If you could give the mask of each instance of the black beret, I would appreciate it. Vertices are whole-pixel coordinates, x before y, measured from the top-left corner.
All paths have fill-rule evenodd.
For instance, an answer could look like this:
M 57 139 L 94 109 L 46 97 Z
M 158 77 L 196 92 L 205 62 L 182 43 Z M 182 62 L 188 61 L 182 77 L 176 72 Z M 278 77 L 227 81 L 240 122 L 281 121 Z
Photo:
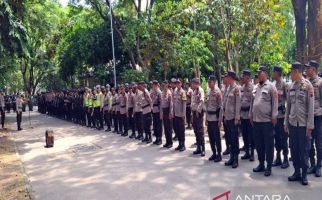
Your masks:
M 139 80 L 138 85 L 144 85 L 146 83 L 144 81 L 140 81 Z
M 282 73 L 282 68 L 279 66 L 274 66 L 273 71 L 276 72 Z
M 243 70 L 242 75 L 245 76 L 251 76 L 251 71 L 249 70 Z
M 198 78 L 193 78 L 192 81 L 192 83 L 195 83 L 200 84 L 200 79 Z
M 165 81 L 164 79 L 163 84 L 169 84 L 169 83 L 166 79 Z
M 226 72 L 220 77 L 224 78 L 227 77 L 227 72 Z
M 215 75 L 211 75 L 208 77 L 208 81 L 216 81 L 216 76 Z
M 257 69 L 258 72 L 262 71 L 267 73 L 268 72 L 266 66 L 259 66 L 258 71 Z
M 228 71 L 227 76 L 232 77 L 230 78 L 236 79 L 236 73 L 233 71 Z
M 152 83 L 153 84 L 158 84 L 158 81 L 157 80 L 153 80 Z
M 308 61 L 310 62 L 304 65 L 307 67 L 315 67 L 317 70 L 319 67 L 319 63 L 317 61 L 313 60 L 310 60 L 312 61 Z
M 292 64 L 291 68 L 292 70 L 296 69 L 297 70 L 303 71 L 303 68 L 301 63 L 300 62 L 296 62 Z

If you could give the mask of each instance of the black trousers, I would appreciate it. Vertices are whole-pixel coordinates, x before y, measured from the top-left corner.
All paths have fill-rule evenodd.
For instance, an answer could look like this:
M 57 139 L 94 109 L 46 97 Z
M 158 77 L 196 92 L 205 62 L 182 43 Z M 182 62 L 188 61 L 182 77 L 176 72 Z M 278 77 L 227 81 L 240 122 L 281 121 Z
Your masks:
M 204 132 L 203 117 L 204 113 L 202 112 L 197 114 L 197 112 L 195 111 L 193 111 L 193 122 L 192 124 L 196 139 L 198 145 L 203 145 L 205 144 L 204 137 Z
M 224 136 L 226 147 L 228 149 L 230 149 L 230 143 L 228 135 L 228 130 L 225 123 L 223 123 L 223 127 L 225 135 Z M 224 119 L 223 121 L 225 121 Z
M 16 119 L 17 121 L 17 128 L 20 129 L 21 127 L 22 116 L 22 112 L 20 111 L 15 112 L 17 113 Z
M 0 111 L 1 117 L 1 121 L 2 129 L 4 127 L 5 117 L 5 111 L 1 106 Z
M 112 118 L 113 116 L 113 119 L 114 131 L 118 131 L 118 124 L 119 126 L 118 119 L 118 115 L 117 111 L 113 111 Z
M 309 166 L 308 160 L 309 158 L 309 154 L 308 156 L 311 146 L 311 138 L 307 136 L 306 135 L 306 127 L 297 127 L 289 125 L 290 148 L 293 162 L 293 165 L 295 169 L 300 169 L 298 168 L 307 169 Z
M 134 107 L 128 109 L 128 115 L 129 115 L 128 119 L 129 127 L 132 131 L 132 134 L 135 134 L 136 129 L 133 113 L 133 108 Z
M 179 117 L 175 116 L 173 120 L 173 129 L 174 131 L 178 137 L 178 141 L 184 143 L 185 141 L 185 118 L 183 117 Z
M 111 123 L 110 119 L 111 115 L 110 117 L 110 112 L 107 110 L 105 110 L 104 113 L 104 120 L 107 127 L 109 129 L 111 128 L 111 124 L 110 121 Z
M 191 125 L 191 116 L 192 118 L 191 113 L 191 107 L 189 106 L 190 107 L 186 107 L 186 118 L 187 126 L 190 127 Z
M 218 124 L 218 121 L 208 121 L 208 123 L 207 127 L 209 139 L 211 148 L 214 155 L 221 155 L 222 149 L 221 143 L 220 132 Z
M 316 153 L 317 160 L 316 165 L 320 167 L 321 167 L 322 157 L 322 116 L 318 116 L 314 117 L 314 126 L 315 126 L 312 132 L 312 136 L 311 147 L 310 153 L 309 153 L 311 165 L 314 165 L 315 163 L 315 151 Z
M 244 144 L 245 149 L 248 151 L 251 149 L 255 149 L 255 146 L 253 132 L 253 128 L 251 124 L 250 119 L 241 119 L 241 127 L 242 133 Z
M 120 120 L 122 129 L 121 127 L 120 130 L 120 131 L 124 131 L 124 133 L 128 133 L 128 123 L 127 114 L 120 114 Z
M 120 112 L 121 111 L 117 111 L 118 125 L 118 131 L 122 132 L 124 127 L 123 128 L 123 123 L 122 118 Z
M 143 136 L 143 116 L 142 112 L 135 112 L 134 118 L 136 127 L 138 132 L 138 135 Z
M 160 112 L 156 112 L 158 113 L 153 113 L 153 129 L 155 137 L 160 138 L 162 138 L 162 120 L 160 118 Z
M 169 119 L 169 112 L 170 114 L 169 108 L 163 108 L 163 123 L 165 136 L 166 140 L 166 144 L 172 145 L 173 144 L 172 135 L 172 121 L 173 120 Z
M 275 136 L 274 134 L 275 142 L 275 148 L 278 154 L 282 151 L 284 156 L 284 160 L 286 158 L 288 158 L 289 151 L 288 146 L 288 135 L 284 130 L 284 118 L 279 118 L 278 117 L 277 122 L 274 128 L 275 130 Z
M 267 167 L 271 167 L 274 157 L 274 139 L 273 124 L 270 122 L 254 122 L 254 134 L 256 150 L 258 155 L 258 159 L 260 164 L 264 165 L 265 159 L 267 163 Z
M 144 131 L 146 138 L 147 136 L 151 137 L 151 130 L 152 120 L 152 116 L 151 112 L 149 113 L 143 114 L 143 125 Z
M 95 107 L 94 110 L 94 115 L 95 123 L 98 128 L 103 128 L 103 118 L 101 110 L 100 112 L 100 107 Z
M 94 109 L 89 107 L 87 110 L 87 114 L 88 126 L 94 126 L 95 125 L 95 121 L 93 119 L 93 115 L 92 114 L 93 110 Z
M 230 152 L 235 156 L 239 154 L 239 138 L 238 125 L 235 125 L 235 120 L 233 119 L 231 120 L 226 120 L 225 123 L 227 131 L 225 137 L 227 136 L 229 141 L 230 141 Z

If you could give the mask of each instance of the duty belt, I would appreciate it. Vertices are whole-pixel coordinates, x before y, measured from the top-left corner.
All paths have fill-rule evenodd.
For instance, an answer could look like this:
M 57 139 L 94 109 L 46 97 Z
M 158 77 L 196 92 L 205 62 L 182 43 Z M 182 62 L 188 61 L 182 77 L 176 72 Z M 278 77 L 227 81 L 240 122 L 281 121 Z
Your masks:
M 217 115 L 215 116 L 219 117 L 220 109 L 219 107 L 216 111 L 208 111 L 206 112 L 210 115 Z
M 151 105 L 149 104 L 148 104 L 144 106 L 143 105 L 142 109 L 146 108 Z
M 246 106 L 248 107 L 241 107 L 241 111 L 249 111 L 250 110 L 250 106 Z
M 159 104 L 153 104 L 153 107 L 155 107 L 159 106 Z
M 279 111 L 283 114 L 285 114 L 285 106 L 282 105 L 278 107 L 278 111 Z
M 125 105 L 119 107 L 124 108 L 127 106 Z

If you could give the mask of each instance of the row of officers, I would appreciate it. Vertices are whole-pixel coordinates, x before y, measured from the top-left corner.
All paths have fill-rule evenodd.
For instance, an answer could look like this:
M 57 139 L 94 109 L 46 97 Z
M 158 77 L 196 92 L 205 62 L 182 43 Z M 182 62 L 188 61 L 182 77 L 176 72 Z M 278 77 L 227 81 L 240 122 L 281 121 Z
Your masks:
M 177 151 L 185 151 L 185 122 L 188 129 L 192 126 L 196 140 L 196 149 L 192 154 L 205 156 L 204 123 L 206 125 L 212 152 L 209 161 L 218 162 L 222 161 L 222 155 L 231 155 L 224 165 L 237 169 L 241 149 L 246 152 L 240 159 L 254 161 L 254 151 L 256 150 L 259 163 L 253 172 L 258 173 L 262 172 L 266 176 L 270 176 L 272 172 L 272 167 L 279 166 L 284 169 L 289 167 L 289 148 L 294 169 L 294 173 L 288 177 L 288 181 L 298 181 L 304 185 L 308 184 L 307 174 L 313 174 L 317 177 L 321 177 L 322 146 L 322 79 L 318 76 L 319 64 L 314 60 L 304 65 L 297 62 L 291 65 L 291 83 L 286 83 L 282 76 L 282 68 L 277 66 L 273 70 L 272 82 L 270 81 L 269 72 L 265 66 L 260 66 L 253 81 L 249 70 L 242 71 L 241 81 L 237 81 L 236 72 L 228 71 L 223 77 L 223 86 L 216 85 L 216 77 L 212 74 L 208 79 L 208 88 L 206 92 L 201 88 L 199 79 L 195 78 L 188 84 L 183 85 L 180 79 L 171 80 L 171 84 L 164 80 L 160 89 L 158 81 L 152 81 L 151 88 L 149 92 L 144 82 L 121 85 L 117 88 L 103 87 L 98 86 L 93 89 L 86 88 L 85 91 L 70 93 L 47 93 L 39 97 L 39 110 L 82 124 L 93 128 L 102 129 L 107 126 L 106 132 L 112 131 L 124 136 L 128 136 L 131 130 L 130 138 L 141 140 L 147 143 L 152 143 L 151 125 L 156 138 L 153 144 L 161 145 L 164 132 L 166 142 L 163 147 L 172 148 L 174 139 L 178 141 Z M 226 150 L 222 152 L 221 136 L 219 131 L 224 128 L 225 136 Z M 244 148 L 239 148 L 239 128 L 242 133 Z M 276 155 L 274 161 L 274 145 L 276 150 Z M 307 78 L 302 75 L 305 70 Z M 61 109 L 63 113 L 55 113 Z M 174 131 L 175 137 L 172 137 Z

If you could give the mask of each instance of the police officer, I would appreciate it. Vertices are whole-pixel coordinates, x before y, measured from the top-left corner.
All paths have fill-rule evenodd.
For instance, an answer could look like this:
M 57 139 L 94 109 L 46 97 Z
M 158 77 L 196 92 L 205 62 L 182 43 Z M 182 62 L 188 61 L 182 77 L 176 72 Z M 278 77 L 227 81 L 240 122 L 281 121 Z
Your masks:
M 226 149 L 223 153 L 223 155 L 229 155 L 230 153 L 230 143 L 228 135 L 228 130 L 225 123 L 223 123 L 224 132 L 225 132 L 224 136 L 226 147 Z M 222 84 L 221 88 L 223 99 L 222 101 L 224 102 L 225 101 L 225 97 L 228 90 L 227 77 L 227 73 L 225 73 L 222 77 Z M 223 116 L 223 120 L 224 122 L 224 118 Z
M 111 94 L 109 85 L 106 85 L 106 91 L 104 99 L 104 103 L 103 107 L 104 115 L 105 125 L 106 123 L 107 129 L 104 131 L 108 132 L 111 131 L 111 119 L 110 121 L 111 115 Z
M 230 159 L 226 162 L 225 163 L 226 166 L 232 166 L 232 168 L 237 168 L 238 166 L 239 145 L 238 134 L 238 125 L 240 121 L 240 110 L 241 106 L 240 97 L 240 89 L 238 85 L 236 83 L 236 73 L 233 71 L 228 71 L 227 76 L 227 81 L 228 89 L 226 93 L 225 94 L 223 105 L 223 113 L 228 135 L 230 143 Z
M 118 121 L 116 107 L 118 102 L 117 101 L 117 90 L 114 88 L 112 88 L 112 115 L 114 128 L 113 132 L 116 133 L 118 132 Z
M 199 78 L 195 78 L 193 79 L 192 80 L 192 85 L 194 92 L 193 92 L 191 108 L 193 113 L 192 118 L 193 122 L 192 123 L 197 143 L 197 147 L 195 151 L 192 153 L 195 155 L 200 154 L 203 158 L 205 155 L 205 151 L 204 130 L 203 116 L 204 114 L 203 108 L 204 104 L 204 91 L 200 86 L 200 80 Z
M 5 103 L 4 94 L 2 90 L 0 90 L 0 109 L 1 119 L 1 123 L 2 129 L 4 129 L 5 115 Z
M 277 90 L 278 96 L 278 111 L 277 122 L 275 126 L 275 136 L 274 134 L 275 141 L 276 155 L 276 159 L 273 163 L 272 166 L 281 166 L 282 170 L 289 167 L 288 156 L 288 136 L 286 132 L 285 134 L 284 127 L 284 122 L 286 107 L 285 109 L 285 104 L 287 96 L 287 86 L 285 82 L 282 78 L 282 68 L 278 66 L 275 66 L 273 72 L 273 79 L 275 82 L 275 86 Z M 284 157 L 283 162 L 282 164 L 281 157 L 281 151 L 283 151 L 283 155 Z
M 215 85 L 216 78 L 214 75 L 210 75 L 208 79 L 208 84 L 209 88 L 208 92 L 206 96 L 205 104 L 206 112 L 206 121 L 208 133 L 211 149 L 213 154 L 209 157 L 208 161 L 220 162 L 222 159 L 221 151 L 222 152 L 220 133 L 220 130 L 223 114 L 222 104 L 223 105 L 222 99 L 222 94 L 220 89 Z
M 141 101 L 143 118 L 142 116 L 143 122 L 143 127 L 145 135 L 145 137 L 142 141 L 142 142 L 151 143 L 152 141 L 151 131 L 152 119 L 151 109 L 152 107 L 152 99 L 151 99 L 149 91 L 147 90 L 144 82 L 142 80 L 139 84 L 139 85 L 138 89 L 142 91 L 142 96 Z
M 322 78 L 318 77 L 318 75 L 319 63 L 313 60 L 312 60 L 307 64 L 306 65 L 306 70 L 309 80 L 313 86 L 314 90 L 314 128 L 312 132 L 312 134 L 311 149 L 309 154 L 310 158 L 310 162 L 311 166 L 308 171 L 308 174 L 315 174 L 316 177 L 321 177 L 322 147 Z M 316 154 L 317 160 L 315 160 L 315 152 Z
M 150 96 L 151 96 L 152 102 L 153 108 L 152 106 L 153 130 L 154 134 L 156 138 L 156 139 L 153 143 L 153 144 L 157 144 L 161 140 L 162 132 L 162 120 L 160 119 L 161 101 L 161 97 L 162 93 L 158 85 L 158 81 L 154 80 L 152 83 L 152 88 Z
M 258 156 L 259 164 L 256 168 L 253 169 L 253 172 L 264 172 L 264 176 L 271 176 L 271 170 L 272 164 L 274 157 L 274 127 L 277 123 L 278 107 L 278 98 L 277 91 L 275 87 L 268 79 L 268 72 L 266 66 L 260 66 L 258 70 L 258 77 L 259 83 L 256 88 L 256 92 L 251 106 L 250 117 L 251 121 L 253 122 L 255 143 Z M 265 169 L 265 159 L 267 164 Z
M 184 89 L 185 89 L 187 97 L 186 113 L 186 117 L 187 129 L 191 130 L 191 116 L 192 118 L 191 113 L 191 96 L 192 98 L 193 91 L 190 87 L 190 83 L 188 82 L 186 82 Z
M 138 134 L 136 138 L 138 140 L 143 140 L 143 113 L 142 115 L 143 110 L 142 106 L 144 105 L 142 104 L 143 98 L 143 92 L 142 90 L 144 82 L 140 82 L 135 92 L 134 101 L 134 119 L 136 126 Z M 140 84 L 141 86 L 139 86 Z M 141 89 L 139 88 L 141 87 Z
M 125 91 L 125 87 L 122 85 L 121 84 L 120 91 L 120 119 L 123 129 L 124 129 L 122 135 L 120 136 L 128 136 L 128 125 L 127 114 L 128 116 L 127 110 L 128 112 L 127 105 L 127 95 Z M 122 128 L 120 128 L 121 133 L 122 132 Z
M 187 98 L 185 90 L 182 88 L 182 84 L 180 79 L 177 79 L 176 83 L 177 85 L 175 92 L 174 90 L 173 99 L 173 112 L 174 116 L 173 121 L 173 129 L 176 134 L 178 138 L 179 145 L 175 148 L 175 150 L 180 151 L 185 151 L 185 126 L 186 108 Z
M 173 109 L 173 99 L 171 90 L 170 90 L 168 81 L 164 80 L 166 81 L 163 81 L 163 88 L 161 98 L 161 104 L 160 119 L 163 120 L 164 132 L 166 140 L 166 143 L 162 146 L 164 147 L 170 149 L 168 148 L 172 148 L 173 144 L 172 135 L 172 129 Z M 159 142 L 156 144 L 158 145 L 162 144 L 162 134 L 161 134 Z
M 250 161 L 254 161 L 254 152 L 255 146 L 253 134 L 253 128 L 250 121 L 249 116 L 250 105 L 251 105 L 253 98 L 253 89 L 254 87 L 252 83 L 250 82 L 251 78 L 251 71 L 249 70 L 245 70 L 242 72 L 242 76 L 241 80 L 242 84 L 241 91 L 241 110 L 240 114 L 241 120 L 241 126 L 243 139 L 244 143 L 244 147 L 245 153 L 241 158 L 243 160 L 249 159 Z
M 16 118 L 17 120 L 17 130 L 20 131 L 22 130 L 21 126 L 22 118 L 22 106 L 24 101 L 23 96 L 24 95 L 20 95 L 18 92 L 16 100 L 16 108 L 15 108 L 17 116 Z
M 129 126 L 132 132 L 132 135 L 131 133 L 130 138 L 134 138 L 136 137 L 135 130 L 136 132 L 136 128 L 134 118 L 134 107 L 135 103 L 134 101 L 136 90 L 136 83 L 133 82 L 129 88 L 128 97 L 127 105 L 128 111 L 128 118 Z
M 303 68 L 301 63 L 295 62 L 297 63 L 292 64 L 291 73 L 291 78 L 293 82 L 290 86 L 288 93 L 285 121 L 284 122 L 284 128 L 286 132 L 289 132 L 290 142 L 290 148 L 294 167 L 295 171 L 293 175 L 287 178 L 290 181 L 301 181 L 302 185 L 308 185 L 307 174 L 307 170 L 309 166 L 308 161 L 308 152 L 311 146 L 311 135 L 314 128 L 314 90 L 312 85 L 309 80 L 304 79 L 302 73 Z M 302 169 L 302 175 L 300 170 L 300 169 Z
M 176 89 L 176 80 L 178 79 L 174 78 L 171 78 L 171 82 L 170 86 L 171 88 L 170 89 L 172 94 L 172 98 L 173 100 L 173 96 Z M 174 134 L 173 141 L 177 141 L 178 139 L 178 137 L 175 131 Z
M 117 87 L 116 98 L 116 103 L 115 108 L 117 119 L 118 126 L 118 130 L 117 134 L 122 134 L 123 126 L 121 119 L 120 111 L 120 107 L 121 93 L 121 87 L 125 87 L 122 85 L 121 85 Z

